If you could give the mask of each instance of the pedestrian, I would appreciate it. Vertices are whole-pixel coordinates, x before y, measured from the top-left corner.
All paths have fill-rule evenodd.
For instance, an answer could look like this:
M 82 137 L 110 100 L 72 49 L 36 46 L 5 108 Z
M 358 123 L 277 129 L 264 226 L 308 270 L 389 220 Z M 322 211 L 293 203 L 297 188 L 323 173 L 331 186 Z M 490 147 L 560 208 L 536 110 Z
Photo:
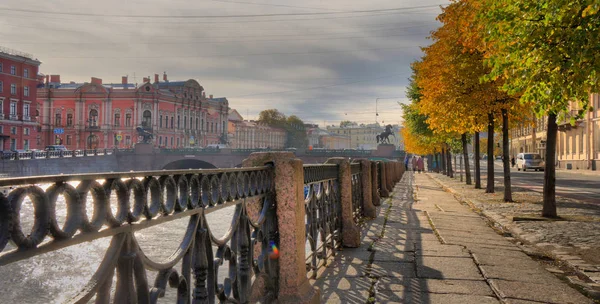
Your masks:
M 511 163 L 512 167 L 514 167 L 516 163 L 515 164 L 515 159 L 514 154 L 511 159 Z
M 412 159 L 412 171 L 416 171 L 417 169 L 417 163 L 416 156 L 413 156 Z
M 420 173 L 424 171 L 424 162 L 422 157 L 419 157 L 417 161 L 417 166 L 419 174 Z
M 404 160 L 405 170 L 406 171 L 408 171 L 408 167 L 409 159 L 408 155 L 406 155 Z

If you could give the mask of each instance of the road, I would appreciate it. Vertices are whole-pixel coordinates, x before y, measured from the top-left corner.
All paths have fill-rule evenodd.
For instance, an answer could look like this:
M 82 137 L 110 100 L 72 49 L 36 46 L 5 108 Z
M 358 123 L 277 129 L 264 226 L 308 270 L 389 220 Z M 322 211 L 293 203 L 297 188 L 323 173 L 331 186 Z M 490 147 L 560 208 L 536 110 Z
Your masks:
M 600 175 L 584 175 L 573 172 L 556 171 L 556 194 L 560 196 L 579 200 L 591 203 L 600 204 Z M 528 171 L 524 172 L 511 168 L 511 180 L 513 187 L 520 187 L 529 189 L 538 192 L 542 192 L 544 175 L 544 171 Z M 503 174 L 502 161 L 494 161 L 495 182 L 503 185 Z M 487 178 L 487 165 L 486 161 L 481 161 L 481 177 L 483 181 Z

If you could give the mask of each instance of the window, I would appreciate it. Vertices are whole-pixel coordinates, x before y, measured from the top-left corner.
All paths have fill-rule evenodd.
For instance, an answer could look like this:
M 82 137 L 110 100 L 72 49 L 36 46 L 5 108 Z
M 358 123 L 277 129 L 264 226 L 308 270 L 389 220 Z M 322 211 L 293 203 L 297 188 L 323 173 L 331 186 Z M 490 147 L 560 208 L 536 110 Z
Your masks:
M 26 86 L 22 89 L 24 89 L 24 96 L 27 97 L 29 96 L 29 88 L 30 87 Z
M 116 127 L 120 127 L 120 115 L 119 113 L 115 113 L 114 116 L 114 126 Z
M 4 71 L 3 70 L 3 66 L 1 62 L 0 64 L 0 72 Z
M 24 120 L 28 120 L 30 116 L 30 104 L 26 104 L 28 103 L 24 104 L 23 111 L 23 118 Z
M 4 82 L 0 81 L 0 93 L 4 92 L 3 91 L 3 83 Z
M 69 127 L 73 126 L 73 114 L 69 113 L 67 115 L 67 127 Z
M 171 137 L 170 144 L 171 147 L 173 147 L 174 139 L 175 138 Z
M 10 115 L 12 116 L 16 116 L 17 114 L 17 103 L 15 102 L 11 102 L 10 107 Z
M 98 125 L 98 112 L 96 109 L 92 109 L 89 113 L 89 117 L 88 122 L 90 127 L 97 127 Z
M 11 84 L 10 89 L 11 87 L 10 91 L 11 89 L 11 95 L 16 95 L 17 93 L 17 91 L 16 84 Z
M 210 131 L 209 130 L 209 123 L 210 122 L 206 121 L 206 132 Z
M 168 128 L 169 124 L 168 125 L 169 119 L 169 117 L 167 116 L 165 116 L 165 128 Z
M 28 128 L 24 128 L 23 131 L 24 131 L 24 135 L 30 135 L 30 129 Z
M 201 119 L 201 124 L 200 127 L 202 131 L 204 127 L 204 119 Z
M 131 144 L 131 138 L 130 136 L 126 136 L 125 138 L 125 142 L 126 146 L 130 146 Z M 129 114 L 128 114 L 126 115 L 131 115 Z
M 159 136 L 159 146 L 163 145 L 162 144 L 162 136 Z M 162 119 L 161 117 L 161 121 L 162 123 Z
M 12 75 L 16 75 L 16 68 L 13 64 L 13 66 L 11 66 L 10 74 Z
M 23 77 L 25 78 L 29 78 L 29 72 L 27 68 L 26 67 L 23 71 Z
M 58 113 L 55 116 L 55 126 L 61 126 L 62 124 L 61 119 L 61 115 L 62 114 Z
M 184 116 L 184 129 L 187 129 L 187 116 Z
M 28 139 L 24 139 L 23 149 L 25 150 L 29 150 L 29 141 Z
M 171 116 L 171 121 L 170 128 L 173 129 L 174 127 L 174 116 Z M 172 146 L 172 143 L 171 144 Z
M 67 135 L 66 138 L 66 143 L 67 145 L 71 145 L 72 143 L 72 137 L 71 135 Z
M 162 121 L 163 117 L 161 114 L 159 117 L 160 118 L 159 121 L 159 128 L 162 128 L 163 124 L 163 119 Z
M 143 127 L 149 128 L 152 126 L 151 119 L 151 111 L 147 110 L 146 109 L 143 113 L 143 117 L 142 124 Z
M 177 147 L 181 146 L 180 145 L 180 138 L 177 138 Z
M 211 123 L 210 127 L 210 131 L 211 133 L 214 132 L 214 123 Z
M 193 117 L 190 117 L 189 129 L 193 129 Z
M 198 130 L 199 128 L 199 118 L 196 118 L 196 128 L 194 129 Z
M 14 138 L 10 140 L 10 150 L 16 150 L 16 138 L 15 140 Z
M 11 134 L 13 135 L 17 135 L 17 128 L 15 127 L 11 127 Z
M 177 129 L 180 129 L 181 128 L 180 121 L 180 117 L 178 114 L 177 119 L 178 117 L 177 122 Z
M 576 152 L 576 136 L 574 133 L 571 137 L 572 141 L 572 151 L 571 149 L 572 154 L 575 154 Z
M 126 114 L 126 120 L 125 125 L 126 127 L 130 127 L 131 126 L 131 122 L 132 114 Z

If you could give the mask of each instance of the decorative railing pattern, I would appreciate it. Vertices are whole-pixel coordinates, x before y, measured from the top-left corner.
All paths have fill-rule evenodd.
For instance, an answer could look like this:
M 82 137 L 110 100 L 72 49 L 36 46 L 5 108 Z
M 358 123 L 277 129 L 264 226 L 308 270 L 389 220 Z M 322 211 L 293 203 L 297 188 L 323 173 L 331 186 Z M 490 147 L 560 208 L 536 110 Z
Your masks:
M 354 222 L 358 224 L 363 215 L 363 206 L 362 202 L 363 200 L 361 172 L 361 163 L 352 163 L 351 166 L 351 176 L 352 198 L 352 204 L 353 218 Z
M 318 269 L 327 265 L 327 259 L 335 254 L 341 245 L 342 222 L 341 220 L 340 189 L 338 177 L 338 165 L 304 165 L 304 172 L 305 202 L 306 224 L 306 238 L 308 245 L 306 259 L 306 266 L 307 272 L 311 278 L 316 278 Z
M 0 180 L 0 187 L 10 186 L 15 187 L 7 196 L 0 194 L 0 267 L 47 252 L 105 237 L 113 237 L 100 266 L 89 282 L 70 302 L 86 303 L 95 296 L 96 303 L 127 303 L 133 298 L 139 303 L 154 303 L 163 296 L 168 285 L 176 290 L 178 303 L 188 303 L 193 299 L 194 303 L 231 302 L 248 303 L 254 278 L 262 274 L 269 278 L 262 286 L 273 297 L 277 295 L 278 273 L 277 259 L 268 257 L 279 243 L 276 210 L 273 192 L 273 169 L 269 166 L 236 169 L 153 171 L 125 173 L 50 176 L 39 178 L 14 178 Z M 185 234 L 176 251 L 165 261 L 153 261 L 139 247 L 134 232 L 182 218 L 190 218 Z M 220 238 L 212 233 L 205 217 L 209 213 L 227 207 L 236 208 L 228 232 Z M 20 208 L 26 196 L 30 199 L 34 208 L 35 219 L 31 232 L 24 232 L 20 220 Z M 64 196 L 68 212 L 63 226 L 57 224 L 56 203 L 58 195 Z M 229 265 L 229 276 L 221 281 L 218 277 L 218 268 L 225 263 Z M 85 209 L 88 196 L 93 202 L 93 215 L 89 218 Z M 154 285 L 147 281 L 147 271 L 158 272 Z M 110 292 L 116 270 L 116 284 L 114 294 Z M 35 184 L 52 184 L 45 191 Z M 181 272 L 174 268 L 181 261 Z M 70 181 L 80 181 L 76 187 Z M 116 212 L 110 207 L 117 204 Z
M 32 151 L 22 152 L 4 151 L 0 151 L 0 159 L 5 160 L 24 160 L 33 159 L 56 158 L 76 157 L 91 156 L 98 156 L 111 155 L 115 153 L 133 153 L 133 149 L 88 149 L 84 150 L 56 151 Z

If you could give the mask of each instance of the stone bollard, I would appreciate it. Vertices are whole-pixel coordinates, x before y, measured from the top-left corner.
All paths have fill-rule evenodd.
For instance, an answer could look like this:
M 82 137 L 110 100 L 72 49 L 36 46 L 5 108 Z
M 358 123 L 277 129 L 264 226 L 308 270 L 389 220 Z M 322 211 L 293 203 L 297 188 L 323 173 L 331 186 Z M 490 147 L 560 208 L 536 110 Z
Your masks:
M 354 223 L 352 203 L 352 187 L 350 163 L 348 159 L 343 157 L 335 157 L 327 160 L 325 164 L 337 164 L 339 167 L 339 173 L 338 177 L 340 193 L 340 199 L 342 214 L 342 246 L 355 248 L 360 246 L 360 228 Z
M 379 184 L 380 190 L 380 196 L 383 197 L 389 197 L 389 192 L 387 188 L 386 169 L 385 163 L 380 161 L 378 161 L 379 175 L 380 181 L 379 179 L 380 186 Z
M 387 177 L 387 188 L 390 193 L 393 192 L 394 184 L 395 184 L 394 180 L 393 171 L 393 164 L 392 162 L 388 162 L 387 164 L 386 162 L 387 169 L 386 167 Z
M 253 153 L 242 163 L 244 167 L 255 166 L 262 166 L 269 163 L 274 165 L 274 186 L 275 192 L 277 221 L 279 234 L 279 247 L 280 253 L 278 261 L 279 265 L 279 291 L 277 297 L 278 303 L 320 303 L 320 290 L 311 286 L 307 278 L 305 259 L 305 247 L 306 239 L 304 189 L 304 173 L 302 160 L 296 159 L 292 152 L 260 152 Z
M 371 177 L 372 183 L 371 181 L 372 191 L 372 202 L 374 206 L 380 206 L 381 204 L 379 193 L 379 186 L 378 169 L 377 162 L 371 161 L 370 162 Z
M 363 216 L 371 218 L 375 218 L 377 215 L 375 206 L 373 203 L 373 199 L 371 181 L 372 183 L 371 172 L 371 165 L 369 160 L 365 159 L 361 159 L 357 161 L 361 164 L 361 180 L 362 184 L 363 204 Z

